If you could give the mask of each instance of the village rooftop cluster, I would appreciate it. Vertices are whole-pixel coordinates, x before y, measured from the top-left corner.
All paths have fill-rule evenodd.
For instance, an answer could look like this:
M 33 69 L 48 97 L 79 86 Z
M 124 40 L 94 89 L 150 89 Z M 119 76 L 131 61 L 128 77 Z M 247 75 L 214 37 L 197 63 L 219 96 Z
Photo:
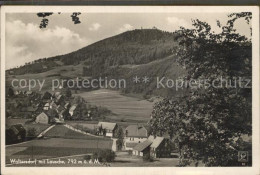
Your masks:
M 64 129 L 78 134 L 105 139 L 110 138 L 113 142 L 112 146 L 108 147 L 113 151 L 127 151 L 130 155 L 142 157 L 148 155 L 154 158 L 170 158 L 173 150 L 171 141 L 166 137 L 161 137 L 149 135 L 147 128 L 145 126 L 137 124 L 131 124 L 124 128 L 121 138 L 118 137 L 118 131 L 122 129 L 118 123 L 103 121 L 99 112 L 100 109 L 96 106 L 90 105 L 83 99 L 76 96 L 72 96 L 69 89 L 52 93 L 46 91 L 45 93 L 41 94 L 31 91 L 26 91 L 14 90 L 9 88 L 7 98 L 6 107 L 7 119 L 15 119 L 15 116 L 20 116 L 20 118 L 27 118 L 30 126 L 48 126 L 46 129 L 36 134 L 31 138 L 28 135 L 28 129 L 22 124 L 17 124 L 17 123 L 6 128 L 6 140 L 7 144 L 10 144 L 22 142 L 27 139 L 40 139 L 51 137 L 54 135 L 47 134 L 56 128 L 57 132 L 65 132 Z M 80 123 L 76 125 L 70 125 L 69 121 L 76 121 L 81 120 L 90 121 L 96 120 L 99 122 L 90 126 L 88 124 Z M 123 141 L 120 146 L 116 143 L 120 138 Z M 56 133 L 55 137 L 61 133 Z

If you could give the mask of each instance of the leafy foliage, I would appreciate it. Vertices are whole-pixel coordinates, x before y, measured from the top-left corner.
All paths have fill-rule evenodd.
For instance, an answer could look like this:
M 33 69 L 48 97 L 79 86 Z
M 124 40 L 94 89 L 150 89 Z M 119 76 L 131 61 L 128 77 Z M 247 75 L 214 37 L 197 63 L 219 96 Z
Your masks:
M 153 162 L 154 161 L 152 156 L 149 155 L 151 154 L 145 154 L 143 157 L 143 161 L 148 162 Z
M 29 137 L 33 138 L 37 136 L 37 130 L 34 128 L 29 128 L 27 132 L 27 137 Z
M 189 88 L 189 93 L 185 98 L 165 99 L 156 104 L 152 113 L 152 118 L 150 122 L 151 132 L 154 135 L 158 135 L 169 134 L 176 144 L 180 153 L 180 166 L 185 166 L 193 162 L 197 165 L 201 161 L 207 166 L 237 166 L 237 152 L 244 149 L 238 141 L 244 134 L 252 135 L 252 119 L 251 104 L 252 94 L 251 89 L 243 88 L 239 87 L 235 88 L 228 87 L 216 88 L 212 86 L 206 86 L 202 88 Z M 188 76 L 182 78 L 185 80 L 203 80 L 207 79 L 210 85 L 221 76 L 231 80 L 237 80 L 238 76 L 243 80 L 247 79 L 251 80 L 252 47 L 251 40 L 238 34 L 233 27 L 235 20 L 244 17 L 248 20 L 252 18 L 250 13 L 243 13 L 241 14 L 232 14 L 228 17 L 233 17 L 223 27 L 218 21 L 218 26 L 222 28 L 222 33 L 216 34 L 211 31 L 210 25 L 199 20 L 193 20 L 193 25 L 196 29 L 187 29 L 183 28 L 179 31 L 177 31 L 178 35 L 176 38 L 180 45 L 178 52 L 178 62 L 187 69 Z
M 37 13 L 37 16 L 42 18 L 41 22 L 39 26 L 39 28 L 44 29 L 42 28 L 46 28 L 49 22 L 49 21 L 46 17 L 51 15 L 54 13 L 50 12 L 46 12 L 48 13 Z
M 92 158 L 93 162 L 96 158 L 97 160 L 98 158 L 99 162 L 112 162 L 114 161 L 116 156 L 114 151 L 106 149 L 104 150 L 99 150 L 93 153 Z
M 118 138 L 116 143 L 117 145 L 118 150 L 121 150 L 123 146 L 124 135 L 123 130 L 121 127 L 118 127 L 115 132 L 115 137 Z
M 49 19 L 45 18 L 54 14 L 52 13 L 54 12 L 48 12 L 44 13 L 40 12 L 41 13 L 37 13 L 37 15 L 38 17 L 42 18 L 41 22 L 39 26 L 40 29 L 43 29 L 47 27 L 49 22 Z M 82 22 L 78 19 L 80 18 L 78 16 L 82 13 L 78 12 L 73 12 L 71 16 L 72 20 L 74 24 L 79 24 Z M 61 14 L 60 12 L 57 14 Z

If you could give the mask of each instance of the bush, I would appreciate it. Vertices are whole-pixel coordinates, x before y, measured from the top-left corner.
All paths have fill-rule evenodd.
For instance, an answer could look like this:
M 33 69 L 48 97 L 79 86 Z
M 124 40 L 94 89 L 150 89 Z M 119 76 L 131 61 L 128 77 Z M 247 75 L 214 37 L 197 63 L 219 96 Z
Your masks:
M 87 133 L 94 134 L 92 135 L 97 135 L 96 131 L 92 129 L 90 129 L 86 127 L 84 127 L 83 130 Z
M 116 156 L 114 151 L 106 149 L 107 150 L 100 150 L 93 153 L 92 158 L 93 162 L 95 159 L 98 159 L 99 162 L 112 162 L 114 161 Z
M 153 160 L 153 158 L 149 155 L 151 154 L 147 154 L 143 156 L 143 161 L 148 162 L 152 162 Z
M 35 128 L 29 128 L 27 132 L 27 136 L 30 137 L 36 137 L 37 136 L 37 132 Z
M 84 160 L 89 161 L 92 157 L 89 155 L 85 155 L 84 158 Z

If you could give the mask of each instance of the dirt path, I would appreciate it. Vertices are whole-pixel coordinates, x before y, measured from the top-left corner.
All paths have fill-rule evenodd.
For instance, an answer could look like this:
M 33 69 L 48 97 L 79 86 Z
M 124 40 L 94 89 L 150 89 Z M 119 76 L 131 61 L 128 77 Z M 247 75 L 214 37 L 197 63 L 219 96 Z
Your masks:
M 46 129 L 37 136 L 37 138 L 40 138 L 51 129 L 56 125 L 52 125 Z
M 84 134 L 90 136 L 101 138 L 103 138 L 103 136 L 99 136 L 84 132 L 84 131 L 77 129 L 70 125 L 66 124 L 63 125 L 69 129 L 74 130 L 72 131 L 78 132 L 82 134 Z

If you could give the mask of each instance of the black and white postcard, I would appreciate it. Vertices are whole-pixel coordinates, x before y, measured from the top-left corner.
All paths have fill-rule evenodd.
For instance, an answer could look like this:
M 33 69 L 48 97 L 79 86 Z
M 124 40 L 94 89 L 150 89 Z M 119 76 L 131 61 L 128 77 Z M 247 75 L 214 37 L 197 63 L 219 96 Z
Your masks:
M 259 174 L 259 31 L 259 8 L 252 6 L 244 7 L 224 6 L 200 6 L 194 7 L 170 6 L 9 6 L 2 6 L 1 11 L 1 165 L 3 175 L 16 174 L 105 174 L 109 175 L 124 174 L 147 174 L 151 175 L 164 174 L 246 174 L 255 175 Z

